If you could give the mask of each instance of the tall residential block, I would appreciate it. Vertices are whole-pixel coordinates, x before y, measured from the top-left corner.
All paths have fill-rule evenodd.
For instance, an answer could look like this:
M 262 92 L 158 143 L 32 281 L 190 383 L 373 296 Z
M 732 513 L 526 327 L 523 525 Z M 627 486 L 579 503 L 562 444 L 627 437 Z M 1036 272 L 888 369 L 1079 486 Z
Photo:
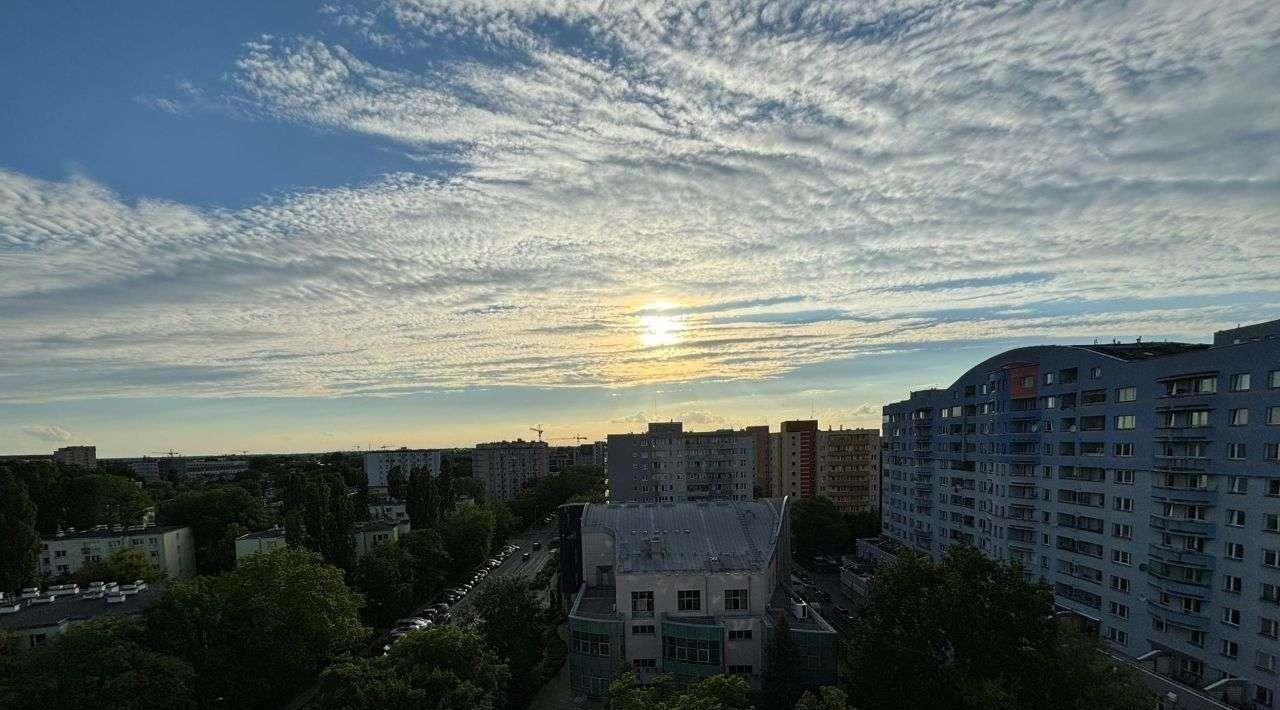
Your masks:
M 773 435 L 773 446 L 772 497 L 814 497 L 817 491 L 817 444 L 818 422 L 814 420 L 782 421 L 779 432 Z
M 394 470 L 404 476 L 406 481 L 410 472 L 416 469 L 428 471 L 432 477 L 439 476 L 442 468 L 442 452 L 437 450 L 399 448 L 395 450 L 365 453 L 363 461 L 364 471 L 370 491 L 381 494 L 388 493 L 388 479 Z
M 1171 708 L 1201 708 L 1220 701 L 1240 707 L 1274 707 L 1280 668 L 1280 320 L 1215 333 L 1212 345 L 1157 342 L 1028 347 L 1002 353 L 973 366 L 949 387 L 912 392 L 909 399 L 884 406 L 883 534 L 894 541 L 938 558 L 949 544 L 970 543 L 992 558 L 1017 562 L 1051 586 L 1059 609 L 1104 637 L 1114 653 L 1146 668 L 1144 676 Z
M 489 498 L 494 501 L 505 502 L 517 497 L 526 487 L 548 476 L 549 470 L 549 449 L 546 442 L 517 440 L 513 442 L 508 441 L 476 444 L 473 456 L 473 476 L 482 483 Z
M 831 499 L 842 512 L 878 512 L 880 505 L 880 432 L 874 429 L 857 429 L 819 430 L 815 438 L 816 458 L 815 471 L 816 495 Z
M 767 670 L 769 645 L 778 637 L 780 619 L 785 616 L 798 653 L 788 660 L 801 684 L 812 687 L 834 683 L 836 650 L 834 629 L 818 614 L 788 591 L 790 558 L 787 500 L 768 499 L 759 501 L 713 501 L 654 504 L 569 504 L 560 508 L 561 553 L 560 588 L 573 598 L 568 620 L 570 642 L 569 683 L 574 693 L 602 699 L 620 666 L 632 669 L 643 683 L 660 674 L 672 674 L 682 683 L 724 673 L 741 675 L 758 689 Z
M 616 502 L 660 503 L 693 500 L 752 500 L 756 471 L 756 433 L 730 429 L 702 432 L 685 432 L 681 422 L 649 423 L 646 433 L 635 434 L 610 434 L 608 438 L 609 501 Z
M 53 460 L 57 463 L 64 466 L 76 466 L 86 468 L 97 468 L 96 446 L 69 446 L 57 449 L 53 455 Z

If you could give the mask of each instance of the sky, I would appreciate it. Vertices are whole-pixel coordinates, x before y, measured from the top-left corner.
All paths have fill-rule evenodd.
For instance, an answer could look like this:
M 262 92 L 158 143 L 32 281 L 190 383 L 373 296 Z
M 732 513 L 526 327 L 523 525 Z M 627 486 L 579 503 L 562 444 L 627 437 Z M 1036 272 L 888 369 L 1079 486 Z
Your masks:
M 100 456 L 330 450 L 373 446 L 452 446 L 538 435 L 566 444 L 675 418 L 698 430 L 815 417 L 824 425 L 878 426 L 880 407 L 926 385 L 947 385 L 979 360 L 1015 346 L 1124 338 L 1208 341 L 1213 330 L 1280 317 L 1280 12 L 1275 2 L 870 0 L 866 1 L 388 0 L 381 2 L 62 3 L 10 1 L 0 25 L 0 454 L 43 452 L 71 443 L 96 443 Z

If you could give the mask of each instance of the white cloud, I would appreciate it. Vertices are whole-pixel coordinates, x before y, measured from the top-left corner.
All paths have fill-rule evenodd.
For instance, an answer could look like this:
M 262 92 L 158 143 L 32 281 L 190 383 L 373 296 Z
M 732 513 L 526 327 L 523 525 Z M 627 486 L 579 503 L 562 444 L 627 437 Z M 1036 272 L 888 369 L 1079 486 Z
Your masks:
M 390 2 L 373 14 L 334 13 L 337 26 L 323 38 L 257 38 L 233 62 L 236 110 L 319 129 L 362 133 L 416 155 L 444 155 L 458 168 L 438 176 L 389 175 L 366 185 L 300 191 L 240 209 L 201 208 L 159 201 L 126 201 L 86 176 L 51 182 L 0 170 L 0 356 L 12 372 L 41 375 L 0 381 L 0 402 L 143 394 L 374 394 L 483 385 L 616 386 L 691 379 L 750 380 L 902 346 L 1009 336 L 1078 338 L 1143 333 L 1204 337 L 1215 327 L 1276 315 L 1280 220 L 1279 19 L 1267 3 L 1150 2 L 1033 6 L 934 1 L 750 3 L 474 2 Z M 685 306 L 679 346 L 641 349 L 638 311 L 656 300 Z M 197 107 L 213 100 L 207 89 L 184 85 L 173 95 Z
M 21 432 L 26 436 L 46 442 L 57 443 L 65 443 L 71 441 L 74 437 L 72 433 L 61 427 L 56 425 L 42 424 L 33 424 L 21 428 Z

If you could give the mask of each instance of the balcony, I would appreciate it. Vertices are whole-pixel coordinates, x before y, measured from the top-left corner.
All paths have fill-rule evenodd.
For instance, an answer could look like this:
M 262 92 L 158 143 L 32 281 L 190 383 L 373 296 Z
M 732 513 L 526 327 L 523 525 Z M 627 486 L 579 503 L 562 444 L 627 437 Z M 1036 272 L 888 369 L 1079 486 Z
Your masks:
M 1150 566 L 1147 572 L 1151 579 L 1151 583 L 1172 594 L 1199 599 L 1211 599 L 1213 590 L 1211 579 L 1207 574 L 1204 582 L 1195 582 L 1163 576 L 1156 571 L 1155 566 Z
M 1208 521 L 1169 517 L 1154 514 L 1150 515 L 1150 524 L 1153 528 L 1164 531 L 1208 537 L 1213 537 L 1216 532 L 1216 524 Z
M 1169 471 L 1190 471 L 1201 472 L 1207 470 L 1210 460 L 1206 458 L 1172 457 L 1167 456 L 1155 455 L 1153 465 L 1156 470 Z
M 1149 611 L 1153 614 L 1164 618 L 1167 623 L 1189 629 L 1202 630 L 1208 625 L 1208 619 L 1203 615 L 1198 613 L 1186 612 L 1163 606 L 1153 601 L 1147 601 Z
M 1211 426 L 1162 426 L 1155 429 L 1155 438 L 1166 440 L 1201 440 L 1206 439 L 1213 435 L 1215 429 Z
M 1178 549 L 1150 543 L 1148 553 L 1150 557 L 1166 562 L 1179 564 L 1185 566 L 1213 569 L 1216 567 L 1216 557 L 1206 553 L 1185 549 Z
M 1153 485 L 1152 498 L 1158 501 L 1163 501 L 1207 505 L 1218 505 L 1218 491 L 1216 487 L 1202 488 L 1175 487 L 1159 485 Z

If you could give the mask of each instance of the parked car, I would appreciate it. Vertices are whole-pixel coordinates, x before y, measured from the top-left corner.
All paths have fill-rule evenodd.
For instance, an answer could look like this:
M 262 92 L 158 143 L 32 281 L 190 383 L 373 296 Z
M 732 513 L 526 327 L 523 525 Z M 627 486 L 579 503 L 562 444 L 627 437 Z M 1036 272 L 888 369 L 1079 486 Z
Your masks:
M 530 553 L 525 551 L 522 555 L 522 561 L 528 561 L 530 558 Z
M 429 619 L 420 617 L 409 617 L 400 619 L 395 622 L 396 628 L 424 628 L 432 625 L 433 621 Z
M 535 540 L 532 544 L 532 550 L 536 551 L 541 549 L 541 542 Z

